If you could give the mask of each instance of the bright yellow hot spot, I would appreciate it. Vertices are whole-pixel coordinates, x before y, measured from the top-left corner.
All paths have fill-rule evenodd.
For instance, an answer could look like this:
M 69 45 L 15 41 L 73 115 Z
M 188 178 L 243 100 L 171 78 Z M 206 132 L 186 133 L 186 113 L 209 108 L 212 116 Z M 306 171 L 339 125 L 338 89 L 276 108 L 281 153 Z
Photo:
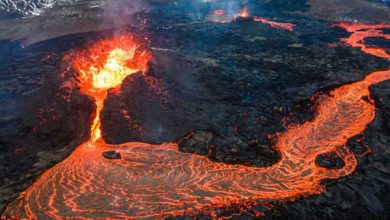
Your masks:
M 92 74 L 93 86 L 99 90 L 104 89 L 104 90 L 115 87 L 121 84 L 125 77 L 129 75 L 138 71 L 137 69 L 131 69 L 126 66 L 126 62 L 134 58 L 135 51 L 135 47 L 131 49 L 126 51 L 118 48 L 112 50 L 109 54 L 105 63 L 103 67 L 99 69 L 94 66 L 89 67 Z M 91 141 L 94 142 L 101 138 L 100 124 L 100 120 L 99 118 L 100 112 L 103 107 L 103 101 L 105 98 L 105 93 L 103 97 L 98 97 L 98 94 L 96 94 L 95 99 L 97 107 L 96 112 L 96 116 L 93 122 L 91 130 Z
M 96 110 L 91 130 L 91 138 L 88 142 L 93 143 L 100 141 L 105 141 L 101 138 L 100 121 L 100 113 L 103 108 L 107 94 L 107 90 L 111 88 L 118 88 L 126 77 L 139 71 L 145 72 L 148 67 L 148 63 L 151 59 L 151 55 L 135 37 L 131 35 L 118 35 L 110 38 L 100 40 L 84 49 L 79 51 L 73 62 L 74 69 L 77 70 L 78 74 L 77 78 L 80 83 L 80 91 L 94 98 L 96 106 Z M 94 143 L 89 146 L 95 146 Z
M 133 59 L 135 52 L 135 47 L 131 50 L 125 51 L 121 49 L 116 48 L 109 53 L 107 60 L 103 68 L 99 69 L 93 66 L 89 69 L 93 76 L 93 86 L 96 88 L 106 88 L 106 89 L 115 87 L 121 84 L 125 77 L 129 75 L 138 71 L 137 69 L 133 69 L 126 67 L 126 61 Z

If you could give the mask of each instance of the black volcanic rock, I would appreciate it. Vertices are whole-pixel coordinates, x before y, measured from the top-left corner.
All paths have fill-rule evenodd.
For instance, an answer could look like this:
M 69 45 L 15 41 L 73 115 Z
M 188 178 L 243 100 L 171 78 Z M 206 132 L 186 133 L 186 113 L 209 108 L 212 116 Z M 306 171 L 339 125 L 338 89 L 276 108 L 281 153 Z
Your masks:
M 390 139 L 389 125 L 390 97 L 390 81 L 386 81 L 371 87 L 372 96 L 376 103 L 377 108 L 375 120 L 370 124 L 364 133 L 362 141 L 350 140 L 347 145 L 357 155 L 358 161 L 357 169 L 349 176 L 341 179 L 325 181 L 326 191 L 322 194 L 299 199 L 293 203 L 282 204 L 267 213 L 264 219 L 314 219 L 333 219 L 389 219 L 389 211 L 390 199 L 388 195 L 390 192 L 390 160 L 388 160 L 390 153 L 388 146 Z M 359 149 L 363 145 L 367 146 L 372 150 L 364 156 L 358 156 L 363 154 Z
M 209 153 L 214 134 L 212 132 L 204 131 L 195 131 L 182 138 L 178 143 L 179 149 L 184 152 L 197 154 L 206 156 Z
M 119 152 L 115 151 L 106 151 L 102 153 L 102 156 L 107 159 L 121 159 L 121 154 Z
M 341 157 L 334 152 L 331 153 L 318 155 L 316 159 L 316 164 L 322 167 L 330 169 L 338 169 L 342 168 L 345 164 Z
M 182 0 L 174 1 L 152 1 L 152 7 L 140 16 L 147 19 L 146 26 L 154 59 L 148 72 L 135 74 L 126 78 L 119 91 L 110 91 L 101 116 L 104 139 L 111 143 L 121 143 L 129 141 L 142 141 L 154 143 L 169 142 L 180 140 L 181 151 L 206 155 L 211 159 L 227 163 L 237 163 L 256 166 L 267 166 L 278 161 L 280 156 L 273 148 L 271 135 L 284 130 L 282 122 L 299 123 L 312 117 L 314 108 L 309 97 L 318 92 L 327 92 L 332 88 L 363 78 L 367 73 L 388 67 L 388 62 L 362 53 L 358 48 L 327 46 L 350 34 L 338 29 L 328 27 L 335 20 L 388 21 L 388 8 L 358 0 L 350 5 L 343 0 L 325 1 L 316 1 L 315 6 L 326 5 L 305 15 L 331 20 L 318 20 L 292 12 L 306 10 L 309 6 L 306 0 L 291 0 L 247 1 L 252 14 L 296 24 L 294 32 L 274 29 L 265 24 L 254 22 L 241 22 L 218 24 L 203 20 L 212 10 L 222 8 L 229 4 L 229 9 L 239 10 L 244 6 L 241 2 L 224 0 L 208 2 Z M 86 41 L 108 34 L 100 32 L 71 35 L 77 33 L 110 29 L 116 26 L 117 16 L 106 18 L 104 8 L 99 5 L 91 6 L 89 0 L 76 1 L 62 1 L 67 7 L 58 6 L 41 16 L 27 19 L 12 19 L 8 17 L 0 22 L 0 39 L 22 40 L 25 44 L 40 43 L 24 48 L 17 42 L 0 41 L 0 157 L 0 211 L 45 170 L 62 160 L 87 138 L 94 109 L 93 100 L 79 92 L 71 69 L 63 79 L 57 77 L 68 66 L 61 66 L 63 55 L 71 49 L 81 47 Z M 388 219 L 390 207 L 390 162 L 389 158 L 390 128 L 390 87 L 388 81 L 371 87 L 371 91 L 377 107 L 377 116 L 361 137 L 362 141 L 351 140 L 347 146 L 358 156 L 359 161 L 356 171 L 344 179 L 323 181 L 327 190 L 322 194 L 298 199 L 293 203 L 282 203 L 270 211 L 262 207 L 255 206 L 252 210 L 267 211 L 265 219 Z M 335 169 L 341 166 L 337 157 L 325 156 L 318 159 L 322 166 Z M 212 141 L 206 133 L 190 137 L 186 142 L 182 139 L 192 132 L 207 131 L 212 132 Z M 251 219 L 250 214 L 238 208 L 236 218 Z M 378 39 L 367 39 L 369 44 L 386 46 L 388 42 Z M 120 21 L 132 25 L 135 19 L 120 17 Z M 227 215 L 234 216 L 231 210 L 225 210 Z M 49 39 L 65 35 L 69 36 L 56 39 Z
M 259 143 L 260 149 L 249 146 L 257 140 L 267 140 L 268 136 L 284 130 L 282 121 L 297 123 L 312 118 L 312 109 L 305 109 L 312 95 L 323 90 L 328 91 L 336 86 L 360 79 L 373 70 L 386 68 L 388 63 L 381 59 L 366 55 L 357 49 L 345 47 L 330 47 L 325 44 L 339 41 L 338 37 L 345 35 L 342 31 L 331 29 L 324 23 L 318 23 L 314 26 L 309 21 L 294 32 L 276 29 L 260 23 L 250 22 L 239 22 L 227 24 L 206 23 L 172 28 L 166 31 L 151 30 L 153 58 L 148 72 L 129 76 L 123 82 L 119 92 L 109 92 L 101 117 L 103 136 L 108 143 L 118 144 L 130 141 L 141 141 L 151 143 L 174 142 L 194 131 L 208 130 L 221 140 L 210 150 L 209 158 L 228 163 L 241 163 L 251 165 L 268 165 L 278 160 L 278 153 L 272 150 L 271 143 Z M 287 119 L 297 106 L 301 106 L 294 120 Z M 198 152 L 205 154 L 206 150 L 202 148 L 197 150 L 193 149 L 183 151 Z M 300 44 L 300 47 L 290 47 L 294 44 Z
M 55 40 L 24 48 L 20 47 L 19 43 L 4 41 L 0 41 L 0 48 L 3 49 L 0 55 L 0 99 L 3 104 L 0 107 L 0 183 L 1 187 L 0 194 L 0 213 L 7 201 L 16 197 L 18 193 L 32 183 L 36 176 L 67 157 L 73 150 L 89 136 L 89 128 L 92 119 L 91 115 L 95 108 L 93 100 L 79 91 L 73 78 L 74 72 L 68 71 L 62 79 L 61 75 L 68 66 L 62 61 L 63 55 L 68 51 L 71 44 L 80 45 L 80 38 L 75 36 L 67 45 L 58 43 L 65 40 Z

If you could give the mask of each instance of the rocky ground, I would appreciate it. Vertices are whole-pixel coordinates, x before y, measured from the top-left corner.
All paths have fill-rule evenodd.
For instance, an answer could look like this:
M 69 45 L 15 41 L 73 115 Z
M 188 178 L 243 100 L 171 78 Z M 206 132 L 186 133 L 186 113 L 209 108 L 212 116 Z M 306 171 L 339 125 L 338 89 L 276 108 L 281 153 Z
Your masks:
M 388 22 L 390 19 L 390 8 L 388 7 L 390 2 L 386 0 L 381 1 L 372 0 L 374 1 L 356 0 L 330 0 L 326 1 L 316 0 L 309 0 L 308 2 L 311 7 L 305 14 L 318 18 L 329 20 L 337 21 L 341 20 L 352 21 L 361 21 L 373 23 L 374 21 L 375 23 Z M 387 5 L 382 3 L 386 3 L 387 1 Z
M 148 73 L 130 76 L 122 83 L 121 93 L 109 92 L 101 117 L 104 139 L 109 143 L 121 143 L 129 141 L 142 141 L 151 143 L 178 142 L 182 151 L 209 156 L 212 160 L 228 163 L 238 163 L 253 166 L 267 166 L 277 161 L 280 156 L 272 146 L 272 135 L 285 129 L 286 125 L 310 119 L 315 108 L 315 100 L 309 99 L 315 94 L 321 92 L 326 93 L 332 88 L 363 78 L 367 73 L 388 67 L 389 62 L 364 54 L 358 49 L 328 45 L 349 34 L 328 26 L 343 16 L 324 14 L 325 7 L 316 1 L 289 1 L 247 1 L 250 9 L 258 15 L 296 24 L 296 29 L 292 32 L 272 28 L 264 24 L 247 21 L 223 24 L 204 21 L 210 11 L 224 6 L 224 2 L 205 3 L 193 2 L 187 4 L 153 1 L 145 12 L 140 5 L 135 11 L 130 10 L 128 16 L 148 20 L 145 31 L 150 37 L 153 58 Z M 92 113 L 95 107 L 91 99 L 80 93 L 74 78 L 75 73 L 61 58 L 73 48 L 77 48 L 94 39 L 114 32 L 117 25 L 115 17 L 106 17 L 107 11 L 97 7 L 90 7 L 91 1 L 79 1 L 78 5 L 63 7 L 55 6 L 42 15 L 24 21 L 6 19 L 0 20 L 1 33 L 0 39 L 9 39 L 0 42 L 0 99 L 4 104 L 0 106 L 0 205 L 0 211 L 42 172 L 65 158 L 87 137 Z M 357 171 L 350 176 L 337 180 L 324 182 L 328 188 L 326 193 L 279 205 L 268 213 L 265 218 L 274 219 L 326 219 L 385 219 L 389 218 L 390 202 L 388 195 L 390 191 L 389 149 L 390 135 L 390 83 L 387 81 L 373 87 L 372 93 L 378 107 L 376 118 L 362 136 L 350 141 L 349 146 L 357 154 L 364 154 L 368 145 L 372 153 L 360 157 Z M 317 161 L 324 166 L 332 168 L 341 166 L 335 157 L 324 156 Z M 355 0 L 351 6 L 371 8 L 375 3 Z M 380 13 L 373 13 L 379 16 L 369 16 L 372 21 L 390 21 Z M 389 48 L 389 43 L 371 38 L 373 44 Z M 248 214 L 242 213 L 239 218 L 249 218 Z M 43 21 L 46 25 L 43 31 L 39 31 Z M 383 5 L 379 5 L 382 11 L 389 10 Z M 8 40 L 20 40 L 24 47 L 18 42 Z M 334 8 L 341 2 L 335 1 Z
M 40 173 L 67 157 L 81 142 L 87 138 L 91 114 L 94 110 L 94 104 L 90 98 L 80 93 L 77 89 L 64 86 L 60 73 L 68 67 L 62 65 L 62 57 L 70 44 L 69 40 L 77 44 L 74 39 L 66 38 L 66 45 L 57 40 L 36 45 L 26 48 L 21 48 L 18 44 L 4 41 L 0 43 L 2 48 L 0 70 L 1 83 L 0 98 L 3 104 L 0 108 L 1 115 L 0 122 L 0 186 L 1 208 L 22 189 L 29 185 Z

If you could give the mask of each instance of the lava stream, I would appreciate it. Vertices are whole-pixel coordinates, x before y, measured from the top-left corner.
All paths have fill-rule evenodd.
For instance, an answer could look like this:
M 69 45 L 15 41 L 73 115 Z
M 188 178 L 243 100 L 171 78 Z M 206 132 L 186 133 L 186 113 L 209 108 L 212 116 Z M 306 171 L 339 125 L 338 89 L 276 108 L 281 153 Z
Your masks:
M 345 145 L 348 139 L 362 133 L 375 116 L 375 107 L 369 91 L 371 85 L 390 79 L 390 70 L 373 72 L 361 81 L 345 85 L 332 91 L 329 95 L 322 95 L 314 119 L 290 127 L 277 138 L 276 148 L 281 152 L 281 160 L 271 167 L 261 168 L 215 163 L 204 157 L 180 152 L 176 144 L 152 145 L 141 143 L 128 143 L 120 145 L 107 145 L 103 140 L 95 141 L 93 136 L 91 141 L 82 145 L 68 158 L 46 172 L 13 203 L 9 205 L 3 216 L 42 219 L 85 219 L 108 218 L 125 219 L 146 217 L 155 218 L 180 215 L 191 215 L 205 207 L 218 207 L 250 200 L 260 203 L 269 201 L 291 199 L 295 197 L 321 193 L 325 190 L 320 181 L 329 178 L 339 178 L 354 172 L 357 162 L 355 156 Z M 111 52 L 118 47 L 112 46 L 102 56 L 92 57 L 81 54 L 83 62 L 76 62 L 75 67 L 87 80 L 81 82 L 83 92 L 92 96 L 98 101 L 103 101 L 105 92 L 108 87 L 121 85 L 119 80 L 111 85 L 112 76 L 102 77 L 109 82 L 98 88 L 93 85 L 95 74 L 109 73 Z M 390 38 L 380 30 L 388 26 L 367 25 L 342 23 L 337 26 L 351 32 L 351 36 L 343 41 L 350 46 L 360 47 L 364 51 L 373 55 L 389 59 L 388 54 L 381 50 L 365 46 L 364 39 L 372 36 Z M 315 164 L 315 159 L 319 154 L 336 151 L 346 164 L 339 170 L 322 168 Z M 144 60 L 148 60 L 149 54 L 141 49 L 137 54 L 143 58 L 136 62 L 121 62 L 128 59 L 118 59 L 114 61 L 121 66 L 118 73 L 122 77 L 122 70 L 129 73 L 146 68 Z M 121 160 L 106 160 L 100 154 L 107 150 L 117 150 L 123 155 Z M 109 40 L 107 44 L 119 44 L 114 40 Z M 217 217 L 216 212 L 210 211 L 210 215 Z M 94 47 L 86 52 L 93 54 Z M 127 48 L 119 47 L 126 52 Z M 98 65 L 93 64 L 101 59 Z
M 228 23 L 234 21 L 238 19 L 242 19 L 247 20 L 245 19 L 250 19 L 256 22 L 258 22 L 269 25 L 274 28 L 282 29 L 286 30 L 291 31 L 293 30 L 295 25 L 293 24 L 280 22 L 272 21 L 262 17 L 256 16 L 251 16 L 246 7 L 244 7 L 240 12 L 232 16 L 227 15 L 224 10 L 216 10 L 211 13 L 208 17 L 208 20 L 213 22 L 220 23 Z
M 358 23 L 354 23 L 350 24 L 350 23 L 343 22 L 332 26 L 342 28 L 351 33 L 351 35 L 347 38 L 342 39 L 343 42 L 348 45 L 354 47 L 358 47 L 366 53 L 379 57 L 385 58 L 390 60 L 390 54 L 383 48 L 368 46 L 365 43 L 365 38 L 372 37 L 377 37 L 386 39 L 390 41 L 390 34 L 384 34 L 382 29 L 390 28 L 390 24 L 377 24 L 371 25 Z
M 146 71 L 148 62 L 151 58 L 151 54 L 145 50 L 139 42 L 131 35 L 122 35 L 109 39 L 103 40 L 93 45 L 89 48 L 80 52 L 73 63 L 74 67 L 79 73 L 78 79 L 80 82 L 81 91 L 86 94 L 91 96 L 95 99 L 96 107 L 96 112 L 91 129 L 91 138 L 90 142 L 98 141 L 101 137 L 100 125 L 100 121 L 99 117 L 108 89 L 118 87 L 127 76 L 140 71 Z

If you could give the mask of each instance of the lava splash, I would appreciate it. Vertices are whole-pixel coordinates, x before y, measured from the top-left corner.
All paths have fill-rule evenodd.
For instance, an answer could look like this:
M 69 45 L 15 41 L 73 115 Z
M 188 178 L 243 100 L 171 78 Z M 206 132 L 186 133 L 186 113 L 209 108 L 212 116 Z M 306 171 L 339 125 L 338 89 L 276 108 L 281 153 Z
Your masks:
M 91 142 L 95 142 L 101 138 L 100 123 L 99 115 L 103 107 L 103 101 L 105 101 L 107 89 L 114 88 L 120 85 L 127 76 L 140 71 L 145 72 L 147 69 L 147 65 L 152 56 L 145 48 L 143 44 L 132 35 L 121 35 L 108 39 L 102 40 L 90 46 L 89 48 L 79 52 L 73 63 L 74 68 L 78 71 L 78 80 L 80 83 L 80 87 L 82 92 L 93 97 L 97 107 L 94 121 L 91 130 Z
M 176 144 L 152 145 L 141 143 L 128 143 L 120 145 L 109 145 L 100 140 L 83 144 L 68 158 L 46 172 L 13 203 L 9 205 L 3 217 L 38 219 L 105 219 L 158 218 L 182 215 L 196 215 L 200 210 L 214 217 L 219 217 L 213 208 L 229 206 L 234 203 L 244 203 L 249 200 L 263 205 L 270 201 L 293 199 L 299 196 L 305 196 L 324 192 L 321 180 L 338 178 L 351 174 L 355 169 L 357 162 L 355 156 L 345 145 L 349 139 L 362 133 L 375 116 L 374 102 L 370 97 L 369 86 L 390 79 L 390 70 L 369 73 L 363 80 L 340 87 L 321 97 L 313 120 L 292 126 L 277 137 L 276 148 L 281 152 L 281 160 L 271 167 L 261 168 L 216 163 L 204 157 L 180 152 Z M 81 80 L 81 84 L 92 85 L 81 89 L 99 101 L 100 96 L 92 96 L 97 91 L 105 91 L 107 85 L 116 85 L 116 83 L 105 84 L 101 87 L 94 85 L 93 76 L 112 71 L 110 58 L 115 55 L 122 57 L 123 53 L 112 52 L 117 47 L 113 47 L 101 56 L 100 65 L 90 61 L 82 68 L 77 68 L 80 64 L 76 62 L 76 69 L 86 71 L 83 76 L 89 78 L 85 82 Z M 342 27 L 351 32 L 351 36 L 343 41 L 351 46 L 359 47 L 364 51 L 376 56 L 384 57 L 383 50 L 372 50 L 365 46 L 364 39 L 373 35 L 388 38 L 381 30 L 382 26 L 368 25 L 363 28 L 354 28 L 357 24 L 338 24 Z M 340 169 L 326 169 L 318 166 L 315 162 L 316 156 L 334 151 L 343 159 L 345 166 Z M 122 160 L 106 160 L 100 154 L 107 150 L 118 150 L 122 155 Z M 113 63 L 123 65 L 118 69 L 131 73 L 136 67 L 127 65 L 126 55 Z M 103 79 L 111 79 L 116 77 L 106 77 Z

